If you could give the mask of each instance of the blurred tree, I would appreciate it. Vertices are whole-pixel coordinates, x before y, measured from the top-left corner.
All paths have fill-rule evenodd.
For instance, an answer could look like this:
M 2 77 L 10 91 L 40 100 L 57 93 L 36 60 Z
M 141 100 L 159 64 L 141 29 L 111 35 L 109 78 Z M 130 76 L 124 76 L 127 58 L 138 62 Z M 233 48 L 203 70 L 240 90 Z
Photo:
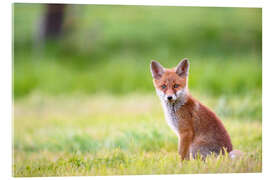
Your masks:
M 34 38 L 34 46 L 33 46 L 35 54 L 37 54 L 37 57 L 41 57 L 43 52 L 44 46 L 48 40 L 57 40 L 62 36 L 64 28 L 63 27 L 66 9 L 67 5 L 65 4 L 45 4 L 44 7 L 44 14 L 39 21 L 39 23 L 36 35 Z
M 64 19 L 64 17 L 66 6 L 65 4 L 47 4 L 46 7 L 45 17 L 42 23 L 43 23 L 42 27 L 44 28 L 44 33 L 43 35 L 45 39 L 48 38 L 56 38 L 60 36 L 62 32 L 62 28 Z

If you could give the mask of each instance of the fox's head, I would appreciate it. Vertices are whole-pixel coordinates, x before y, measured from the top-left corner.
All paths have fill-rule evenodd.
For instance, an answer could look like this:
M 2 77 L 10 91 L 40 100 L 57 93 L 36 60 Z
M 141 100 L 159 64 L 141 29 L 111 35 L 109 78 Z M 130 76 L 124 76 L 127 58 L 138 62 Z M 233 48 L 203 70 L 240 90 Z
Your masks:
M 185 98 L 188 92 L 188 79 L 189 63 L 187 59 L 183 59 L 175 68 L 169 69 L 164 68 L 161 64 L 156 61 L 151 61 L 151 64 L 150 69 L 152 74 L 154 85 L 156 89 L 157 93 L 163 101 L 172 103 L 178 100 L 183 101 Z

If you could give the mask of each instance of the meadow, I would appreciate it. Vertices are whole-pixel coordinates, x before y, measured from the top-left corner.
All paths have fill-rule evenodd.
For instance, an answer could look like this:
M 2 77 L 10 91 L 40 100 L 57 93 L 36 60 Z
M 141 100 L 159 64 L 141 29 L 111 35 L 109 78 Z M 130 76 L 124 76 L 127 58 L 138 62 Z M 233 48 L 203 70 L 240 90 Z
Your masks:
M 61 38 L 44 42 L 37 42 L 38 24 L 44 13 L 44 6 L 37 4 L 22 4 L 18 3 L 13 6 L 14 17 L 13 86 L 13 175 L 17 177 L 40 176 L 60 176 L 161 174 L 204 173 L 241 173 L 262 171 L 262 72 L 261 49 L 261 9 L 251 8 L 225 8 L 118 6 L 73 5 L 68 7 L 64 24 L 64 32 Z M 190 69 L 189 88 L 192 95 L 215 111 L 223 122 L 231 137 L 234 148 L 244 152 L 244 156 L 233 161 L 226 156 L 208 157 L 205 162 L 197 159 L 180 163 L 177 151 L 177 138 L 165 121 L 163 111 L 153 86 L 149 67 L 151 58 L 157 60 L 166 67 L 173 67 L 184 57 L 189 58 L 191 64 Z
M 231 137 L 234 148 L 244 152 L 244 156 L 239 159 L 232 160 L 226 156 L 210 157 L 204 162 L 199 160 L 184 161 L 181 167 L 177 151 L 177 137 L 166 124 L 158 98 L 154 95 L 144 95 L 134 94 L 127 96 L 117 97 L 109 95 L 68 97 L 64 96 L 54 97 L 45 97 L 36 94 L 28 98 L 22 99 L 15 103 L 14 112 L 14 176 L 53 176 L 98 175 L 149 174 L 201 173 L 222 173 L 261 172 L 262 164 L 262 130 L 260 114 L 255 113 L 261 109 L 261 102 L 255 94 L 243 97 L 225 97 L 215 98 L 207 96 L 200 97 L 201 100 L 214 109 L 223 121 Z

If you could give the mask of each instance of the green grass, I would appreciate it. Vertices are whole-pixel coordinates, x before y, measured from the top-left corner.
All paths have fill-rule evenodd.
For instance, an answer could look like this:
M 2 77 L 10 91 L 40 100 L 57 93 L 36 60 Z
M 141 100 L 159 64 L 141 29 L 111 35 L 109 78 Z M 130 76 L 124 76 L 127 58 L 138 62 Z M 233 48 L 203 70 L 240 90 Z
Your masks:
M 235 8 L 123 6 L 70 5 L 67 9 L 63 26 L 64 30 L 62 36 L 53 41 L 38 41 L 38 28 L 45 11 L 43 4 L 30 4 L 16 3 L 13 7 L 13 48 L 13 68 L 14 125 L 13 176 L 49 176 L 94 175 L 147 174 L 197 173 L 261 172 L 262 166 L 262 95 L 262 63 L 261 59 L 262 43 L 262 13 L 260 8 Z M 166 124 L 158 98 L 155 96 L 149 66 L 151 58 L 157 60 L 166 67 L 173 67 L 184 57 L 190 58 L 189 88 L 196 97 L 211 108 L 220 116 L 231 136 L 235 149 L 241 149 L 245 154 L 241 159 L 229 160 L 227 156 L 210 157 L 204 162 L 197 160 L 191 160 L 180 165 L 177 153 L 177 138 Z
M 35 91 L 51 95 L 82 93 L 94 94 L 99 93 L 111 93 L 115 95 L 125 94 L 134 92 L 149 93 L 153 91 L 152 79 L 150 71 L 150 59 L 145 59 L 141 61 L 134 61 L 131 59 L 117 59 L 113 61 L 105 61 L 98 64 L 89 63 L 87 67 L 77 67 L 72 64 L 57 61 L 57 59 L 49 59 L 35 60 L 23 59 L 20 61 L 15 61 L 14 66 L 14 97 L 17 98 L 25 96 Z M 222 94 L 237 95 L 248 94 L 261 91 L 262 87 L 262 66 L 260 60 L 240 57 L 242 58 L 226 60 L 215 58 L 202 59 L 190 58 L 190 68 L 189 87 L 198 91 L 212 95 L 224 95 Z M 171 67 L 176 66 L 180 59 L 168 61 L 165 59 L 159 61 L 166 67 Z
M 231 137 L 235 149 L 242 150 L 245 154 L 241 159 L 231 160 L 227 156 L 210 157 L 204 162 L 197 160 L 191 160 L 180 165 L 177 150 L 177 137 L 166 124 L 158 98 L 153 95 L 147 95 L 133 94 L 125 96 L 98 95 L 92 96 L 77 95 L 71 96 L 60 96 L 54 97 L 41 95 L 37 93 L 15 101 L 14 108 L 14 149 L 13 172 L 14 176 L 64 176 L 87 175 L 111 175 L 134 174 L 168 174 L 191 173 L 223 173 L 246 172 L 261 172 L 262 164 L 261 99 L 260 93 L 239 97 L 218 97 L 194 93 L 196 97 L 209 106 L 221 117 Z
M 107 6 L 85 5 L 71 5 L 67 7 L 63 28 L 64 32 L 59 39 L 49 42 L 38 42 L 35 38 L 39 34 L 38 29 L 45 12 L 45 7 L 41 4 L 30 4 L 16 3 L 14 7 L 14 97 L 18 98 L 26 96 L 35 92 L 51 95 L 82 93 L 88 94 L 111 93 L 115 95 L 119 95 L 136 92 L 141 93 L 151 93 L 153 89 L 149 68 L 150 59 L 159 60 L 165 67 L 173 67 L 184 57 L 189 58 L 191 63 L 190 74 L 190 87 L 199 92 L 219 96 L 224 94 L 237 95 L 248 94 L 261 91 L 262 82 L 261 59 L 262 30 L 261 9 L 257 8 L 180 7 L 140 6 Z

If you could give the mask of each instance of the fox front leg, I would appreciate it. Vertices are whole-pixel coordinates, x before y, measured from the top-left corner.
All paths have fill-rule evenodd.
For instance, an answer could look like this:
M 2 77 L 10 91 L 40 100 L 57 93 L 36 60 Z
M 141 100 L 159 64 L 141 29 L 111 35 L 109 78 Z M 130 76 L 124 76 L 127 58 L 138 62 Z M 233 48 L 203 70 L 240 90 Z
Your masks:
M 193 134 L 191 131 L 186 131 L 180 134 L 182 135 L 179 137 L 178 144 L 178 152 L 180 156 L 181 160 L 189 160 L 189 148 L 192 140 Z
M 178 153 L 180 156 L 181 143 L 181 139 L 179 135 L 178 140 Z

